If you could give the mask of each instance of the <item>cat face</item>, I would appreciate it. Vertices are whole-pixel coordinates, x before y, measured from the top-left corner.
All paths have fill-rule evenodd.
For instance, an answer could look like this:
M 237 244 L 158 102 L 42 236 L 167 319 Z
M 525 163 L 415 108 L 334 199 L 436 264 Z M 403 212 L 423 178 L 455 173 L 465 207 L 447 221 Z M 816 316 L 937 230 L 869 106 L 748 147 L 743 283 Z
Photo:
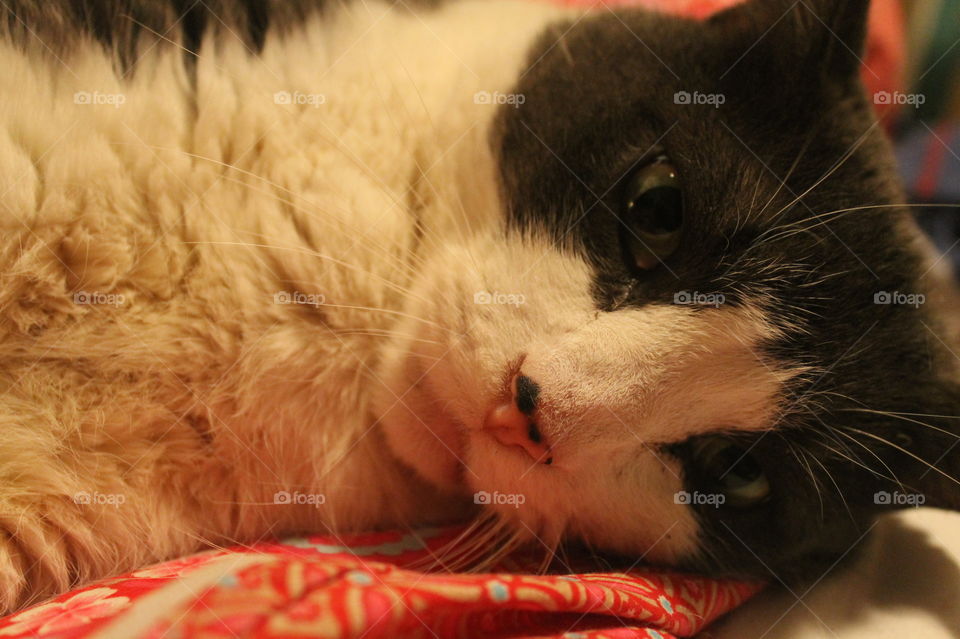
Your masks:
M 396 455 L 443 489 L 473 493 L 523 535 L 551 545 L 562 537 L 627 556 L 723 573 L 772 574 L 784 580 L 816 575 L 857 546 L 878 511 L 898 505 L 957 505 L 950 419 L 958 405 L 948 352 L 915 229 L 903 207 L 890 152 L 857 78 L 867 3 L 753 1 L 700 23 L 636 11 L 608 12 L 555 26 L 532 48 L 529 68 L 512 90 L 518 104 L 504 104 L 491 133 L 492 169 L 477 168 L 470 188 L 484 191 L 503 223 L 449 244 L 424 267 L 417 289 L 436 303 L 417 312 L 437 326 L 410 325 L 420 339 L 399 343 L 383 360 L 391 407 L 381 415 L 387 439 Z

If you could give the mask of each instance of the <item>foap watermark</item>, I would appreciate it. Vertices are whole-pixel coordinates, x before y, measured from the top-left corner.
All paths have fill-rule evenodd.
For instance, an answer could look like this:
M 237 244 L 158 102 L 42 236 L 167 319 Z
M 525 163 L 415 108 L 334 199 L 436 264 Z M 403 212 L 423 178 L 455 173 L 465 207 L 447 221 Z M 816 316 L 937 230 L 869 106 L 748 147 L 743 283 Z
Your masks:
M 925 295 L 918 293 L 904 293 L 897 291 L 890 292 L 886 291 L 879 291 L 874 294 L 874 304 L 883 305 L 891 305 L 912 306 L 916 308 L 925 303 Z
M 318 307 L 325 303 L 325 295 L 316 293 L 305 293 L 298 291 L 277 291 L 273 296 L 274 303 L 285 305 L 302 305 Z
M 304 493 L 297 491 L 292 492 L 286 491 L 277 491 L 273 497 L 273 503 L 277 505 L 311 505 L 317 508 L 326 503 L 326 498 L 324 494 L 318 493 Z
M 686 91 L 679 91 L 674 94 L 674 104 L 681 105 L 706 105 L 718 108 L 726 102 L 726 98 L 724 94 L 720 93 L 704 93 L 697 91 L 690 92 Z
M 907 105 L 912 106 L 917 109 L 926 102 L 926 98 L 924 94 L 918 93 L 905 93 L 898 91 L 891 92 L 885 91 L 879 91 L 874 94 L 874 103 L 878 105 Z
M 479 491 L 474 494 L 474 503 L 481 505 L 509 505 L 518 508 L 525 503 L 526 499 L 525 495 L 521 494 L 500 493 L 498 490 L 491 493 L 486 491 Z
M 80 105 L 109 105 L 118 108 L 126 102 L 126 98 L 125 94 L 119 93 L 108 93 L 97 91 L 80 91 L 73 94 L 73 103 Z
M 312 93 L 305 93 L 298 91 L 278 91 L 273 94 L 273 100 L 275 104 L 282 105 L 303 105 L 317 108 L 326 103 L 326 97 L 324 94 Z
M 716 308 L 725 303 L 725 296 L 721 293 L 701 293 L 697 291 L 679 291 L 674 294 L 674 304 L 680 305 L 703 306 L 711 306 Z
M 85 291 L 79 291 L 74 293 L 73 298 L 73 302 L 78 305 L 96 305 L 119 306 L 123 305 L 126 301 L 124 295 L 117 293 L 104 293 L 95 291 L 91 292 Z
M 718 508 L 725 503 L 726 499 L 725 495 L 721 493 L 702 493 L 698 491 L 691 492 L 685 491 L 680 491 L 674 494 L 674 503 L 681 505 L 704 505 Z
M 878 505 L 903 506 L 919 507 L 925 504 L 926 499 L 925 495 L 917 493 L 902 493 L 898 491 L 890 492 L 884 491 L 880 491 L 874 494 L 874 503 Z
M 483 291 L 479 291 L 474 294 L 474 303 L 482 305 L 506 305 L 519 306 L 525 303 L 525 295 L 517 293 L 507 293 Z
M 125 503 L 126 499 L 125 495 L 121 494 L 107 494 L 107 493 L 80 491 L 73 496 L 74 503 L 80 505 L 109 505 L 118 508 Z
M 474 104 L 489 105 L 509 105 L 518 108 L 525 103 L 526 99 L 524 94 L 514 93 L 502 93 L 498 91 L 491 92 L 487 91 L 480 91 L 474 94 L 473 98 Z

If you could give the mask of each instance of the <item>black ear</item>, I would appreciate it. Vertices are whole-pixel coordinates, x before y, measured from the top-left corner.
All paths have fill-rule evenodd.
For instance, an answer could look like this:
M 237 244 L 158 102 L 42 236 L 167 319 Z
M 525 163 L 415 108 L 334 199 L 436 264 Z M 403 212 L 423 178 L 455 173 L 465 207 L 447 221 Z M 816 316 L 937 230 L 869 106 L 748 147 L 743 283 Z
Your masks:
M 790 70 L 791 78 L 783 78 L 783 82 L 792 82 L 807 69 L 820 76 L 845 78 L 856 72 L 861 64 L 865 46 L 869 0 L 751 0 L 713 16 L 710 21 L 732 45 L 730 53 L 736 63 L 765 66 L 772 64 L 783 70 Z

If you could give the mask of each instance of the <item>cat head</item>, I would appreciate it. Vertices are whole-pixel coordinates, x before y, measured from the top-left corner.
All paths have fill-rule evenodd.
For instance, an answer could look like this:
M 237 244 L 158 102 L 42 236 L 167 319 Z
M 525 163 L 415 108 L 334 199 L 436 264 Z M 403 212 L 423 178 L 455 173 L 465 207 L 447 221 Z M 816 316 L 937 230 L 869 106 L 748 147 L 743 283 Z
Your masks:
M 890 150 L 859 79 L 868 1 L 754 0 L 699 22 L 637 10 L 601 11 L 554 24 L 531 48 L 528 63 L 490 131 L 492 171 L 464 188 L 488 193 L 487 204 L 501 223 L 454 240 L 434 253 L 418 277 L 418 318 L 385 355 L 381 371 L 387 387 L 377 406 L 387 440 L 397 456 L 442 489 L 472 494 L 524 536 L 552 545 L 562 537 L 621 555 L 718 573 L 772 575 L 786 580 L 819 574 L 857 546 L 881 511 L 914 504 L 960 507 L 955 446 L 960 432 L 960 397 L 952 342 L 943 317 L 947 294 L 935 283 L 923 242 L 904 206 Z

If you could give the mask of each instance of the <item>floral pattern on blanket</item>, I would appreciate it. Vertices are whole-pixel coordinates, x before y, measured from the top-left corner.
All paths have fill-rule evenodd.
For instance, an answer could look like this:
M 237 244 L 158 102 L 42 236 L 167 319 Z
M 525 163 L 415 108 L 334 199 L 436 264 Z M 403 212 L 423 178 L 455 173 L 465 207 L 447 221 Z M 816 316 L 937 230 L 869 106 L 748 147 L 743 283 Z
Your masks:
M 638 637 L 654 639 L 692 636 L 718 617 L 743 602 L 761 587 L 757 585 L 643 569 L 602 573 L 534 574 L 535 558 L 516 554 L 487 574 L 467 574 L 423 569 L 435 557 L 455 552 L 460 529 L 429 529 L 410 533 L 380 533 L 338 537 L 321 535 L 202 553 L 99 582 L 1 619 L 0 637 L 73 639 L 114 638 L 123 639 L 263 638 L 352 637 L 562 637 L 570 639 Z

